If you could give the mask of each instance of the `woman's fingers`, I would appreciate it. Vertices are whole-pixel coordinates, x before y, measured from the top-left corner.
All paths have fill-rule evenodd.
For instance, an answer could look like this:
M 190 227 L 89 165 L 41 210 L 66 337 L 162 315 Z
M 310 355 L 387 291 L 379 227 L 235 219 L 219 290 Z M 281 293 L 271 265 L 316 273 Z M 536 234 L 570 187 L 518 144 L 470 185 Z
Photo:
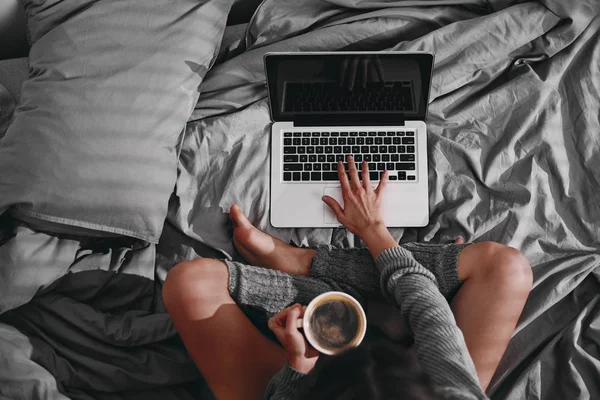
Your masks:
M 285 320 L 287 315 L 289 311 L 289 308 L 285 308 L 278 313 L 271 317 L 268 322 L 268 326 L 272 331 L 276 333 L 277 330 L 281 330 L 283 329 Z
M 348 156 L 347 160 L 348 164 L 350 177 L 353 189 L 358 189 L 362 187 L 360 183 L 360 180 L 358 175 L 358 171 L 355 164 L 354 160 L 352 156 Z
M 298 329 L 297 322 L 303 315 L 303 307 L 299 304 L 294 304 L 294 305 L 283 310 L 268 320 L 268 325 L 284 348 L 285 348 L 289 355 L 303 356 L 305 352 L 306 348 L 304 336 Z
M 305 307 L 304 308 L 299 304 L 293 304 L 295 305 L 286 308 L 282 310 L 278 313 L 271 317 L 268 322 L 268 327 L 277 335 L 283 334 L 289 332 L 291 328 L 290 325 L 293 325 L 293 329 L 297 331 L 296 320 L 302 317 Z
M 296 322 L 300 317 L 301 309 L 300 305 L 295 305 L 291 307 L 286 323 L 285 330 L 286 328 L 286 333 L 292 337 L 299 333 L 298 328 Z
M 379 184 L 375 190 L 376 195 L 380 195 L 385 189 L 387 185 L 388 179 L 389 174 L 388 171 L 384 171 L 382 175 L 381 176 Z
M 273 316 L 270 320 L 269 318 L 268 325 L 269 329 L 279 338 L 282 330 L 282 326 L 278 326 L 278 324 L 275 320 Z
M 340 160 L 338 163 L 338 176 L 340 181 L 343 197 L 345 198 L 349 192 L 349 183 L 348 178 L 343 164 Z
M 296 322 L 301 316 L 302 309 L 300 305 L 294 305 L 291 309 L 288 315 L 285 328 L 285 334 L 288 339 L 286 347 L 286 350 L 291 353 L 303 354 L 305 341 L 303 334 L 299 332 L 298 327 Z
M 362 178 L 363 188 L 367 191 L 368 191 L 372 190 L 371 185 L 368 164 L 365 160 L 362 163 Z
M 274 315 L 269 319 L 269 323 L 275 324 L 275 325 L 282 320 L 282 319 L 285 315 L 287 311 L 287 309 L 283 309 L 278 313 Z
M 324 196 L 322 199 L 326 205 L 330 206 L 329 207 L 334 213 L 339 221 L 342 222 L 342 217 L 343 219 L 344 214 L 343 210 L 341 206 L 336 200 L 329 196 Z

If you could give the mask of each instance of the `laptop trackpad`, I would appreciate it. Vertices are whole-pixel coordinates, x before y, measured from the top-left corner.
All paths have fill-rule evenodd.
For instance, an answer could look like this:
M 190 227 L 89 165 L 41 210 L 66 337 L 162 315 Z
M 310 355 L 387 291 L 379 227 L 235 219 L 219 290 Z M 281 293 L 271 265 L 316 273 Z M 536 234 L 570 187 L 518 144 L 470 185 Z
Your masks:
M 334 224 L 341 227 L 341 223 L 337 219 L 334 213 L 327 204 L 323 203 L 323 210 L 324 222 L 330 224 Z M 323 192 L 323 196 L 328 196 L 334 198 L 343 208 L 344 204 L 342 196 L 341 188 L 325 188 Z

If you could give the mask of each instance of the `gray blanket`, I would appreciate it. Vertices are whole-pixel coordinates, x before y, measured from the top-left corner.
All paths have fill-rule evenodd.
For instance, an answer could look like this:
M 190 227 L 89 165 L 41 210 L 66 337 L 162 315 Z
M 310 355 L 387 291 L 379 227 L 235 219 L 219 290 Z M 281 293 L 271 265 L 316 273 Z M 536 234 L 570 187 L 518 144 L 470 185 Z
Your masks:
M 535 285 L 510 345 L 487 393 L 494 399 L 600 399 L 600 254 L 600 206 L 598 200 L 600 164 L 600 5 L 595 0 L 522 2 L 517 0 L 415 1 L 307 0 L 301 3 L 265 0 L 256 12 L 242 40 L 224 54 L 202 83 L 200 100 L 190 120 L 180 154 L 179 174 L 162 240 L 156 248 L 139 243 L 99 241 L 34 232 L 23 224 L 12 225 L 0 239 L 0 314 L 0 378 L 0 398 L 133 398 L 200 398 L 199 375 L 184 352 L 159 301 L 159 285 L 175 262 L 200 256 L 235 256 L 225 213 L 236 202 L 262 230 L 298 245 L 332 244 L 353 247 L 358 241 L 344 230 L 274 229 L 268 225 L 268 115 L 262 58 L 267 51 L 322 50 L 423 50 L 435 52 L 436 58 L 428 120 L 429 143 L 430 225 L 419 229 L 396 229 L 393 233 L 399 241 L 447 242 L 459 234 L 471 241 L 495 240 L 519 248 L 529 259 L 535 275 Z

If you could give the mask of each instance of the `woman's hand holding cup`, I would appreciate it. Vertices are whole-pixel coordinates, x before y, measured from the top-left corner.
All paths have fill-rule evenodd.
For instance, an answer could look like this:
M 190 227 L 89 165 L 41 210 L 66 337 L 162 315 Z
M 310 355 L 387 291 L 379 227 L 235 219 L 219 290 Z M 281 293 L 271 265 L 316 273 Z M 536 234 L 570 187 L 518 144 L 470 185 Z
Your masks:
M 288 364 L 295 370 L 302 373 L 307 374 L 314 368 L 319 356 L 319 352 L 312 347 L 306 340 L 304 336 L 298 329 L 297 320 L 303 317 L 306 308 L 298 304 L 292 306 L 284 309 L 269 319 L 268 325 L 282 345 L 286 352 Z
M 324 292 L 310 301 L 308 306 L 303 307 L 297 304 L 283 310 L 270 319 L 268 325 L 285 349 L 288 362 L 292 368 L 303 373 L 309 373 L 314 367 L 320 354 L 335 355 L 359 345 L 365 336 L 367 323 L 366 315 L 360 303 L 355 298 L 345 293 L 336 291 Z M 303 328 L 303 333 L 299 332 L 299 328 Z

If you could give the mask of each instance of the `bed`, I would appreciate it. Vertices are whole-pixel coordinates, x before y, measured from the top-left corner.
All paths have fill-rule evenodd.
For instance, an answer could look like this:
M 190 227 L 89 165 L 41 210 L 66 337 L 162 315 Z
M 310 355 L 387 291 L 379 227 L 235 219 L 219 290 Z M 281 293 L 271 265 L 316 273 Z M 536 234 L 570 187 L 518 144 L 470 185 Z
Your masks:
M 513 337 L 487 392 L 492 399 L 600 399 L 600 182 L 600 6 L 594 0 L 561 1 L 473 0 L 462 2 L 447 0 L 409 1 L 307 0 L 302 3 L 266 0 L 259 5 L 248 23 L 226 28 L 217 59 L 207 73 L 177 149 L 177 175 L 159 240 L 155 243 L 122 235 L 84 235 L 79 231 L 43 229 L 6 212 L 0 220 L 0 399 L 186 399 L 211 397 L 170 322 L 160 299 L 160 287 L 169 269 L 179 262 L 199 257 L 236 258 L 226 212 L 236 202 L 261 230 L 302 247 L 329 244 L 348 248 L 361 243 L 343 229 L 275 229 L 268 224 L 268 109 L 262 58 L 268 51 L 325 50 L 430 50 L 436 56 L 428 118 L 430 206 L 430 222 L 425 228 L 392 230 L 398 241 L 450 242 L 460 234 L 470 241 L 494 240 L 518 248 L 527 256 L 534 270 L 534 286 Z

